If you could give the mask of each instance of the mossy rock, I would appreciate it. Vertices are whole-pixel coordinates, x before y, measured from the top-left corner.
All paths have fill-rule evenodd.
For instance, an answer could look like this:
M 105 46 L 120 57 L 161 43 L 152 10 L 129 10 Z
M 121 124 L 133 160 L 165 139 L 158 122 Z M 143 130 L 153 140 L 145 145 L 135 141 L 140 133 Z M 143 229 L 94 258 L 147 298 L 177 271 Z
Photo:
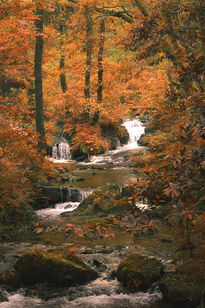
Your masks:
M 41 198 L 39 198 L 36 202 L 36 207 L 40 208 L 44 206 L 48 206 L 48 204 L 54 204 L 58 203 L 62 201 L 62 192 L 60 187 L 56 186 L 46 186 L 42 185 L 41 188 Z
M 110 143 L 109 150 L 115 150 L 119 144 L 119 139 L 115 137 L 110 137 L 106 139 L 110 142 L 108 143 Z
M 162 276 L 163 272 L 163 267 L 162 263 L 154 258 L 150 258 L 138 255 L 139 254 L 132 254 L 122 261 L 118 267 L 116 274 L 116 278 L 127 288 L 134 291 L 138 290 L 145 291 L 155 282 Z
M 148 140 L 148 134 L 145 134 L 141 135 L 141 136 L 137 142 L 138 145 L 140 146 L 149 147 L 150 145 L 149 141 Z
M 63 213 L 62 216 L 80 215 L 81 216 L 106 216 L 110 214 L 116 214 L 127 211 L 128 209 L 128 202 L 127 197 L 121 198 L 121 194 L 120 189 L 117 185 L 113 184 L 112 184 L 101 187 L 90 195 L 84 200 L 82 201 L 77 209 L 72 212 L 68 213 Z
M 124 126 L 120 126 L 119 129 L 119 139 L 121 144 L 127 144 L 129 140 L 129 134 L 127 130 Z
M 97 278 L 98 277 L 98 273 L 76 258 L 70 258 L 62 256 L 62 255 L 44 251 L 43 250 L 36 249 L 24 253 L 18 260 L 15 264 L 14 267 L 16 271 L 15 276 L 15 280 L 18 285 L 27 284 L 33 284 L 39 282 L 49 282 L 55 284 L 69 285 L 82 284 Z
M 191 308 L 195 308 L 200 304 L 202 300 L 203 302 L 203 306 L 204 308 L 205 300 L 203 301 L 203 291 L 204 293 L 205 280 L 203 281 L 197 281 L 192 279 L 190 275 L 186 275 L 181 273 L 173 273 L 171 274 L 166 274 L 161 280 L 159 284 L 160 291 L 161 291 L 165 300 L 170 303 L 174 305 L 174 307 L 179 308 L 184 307 Z

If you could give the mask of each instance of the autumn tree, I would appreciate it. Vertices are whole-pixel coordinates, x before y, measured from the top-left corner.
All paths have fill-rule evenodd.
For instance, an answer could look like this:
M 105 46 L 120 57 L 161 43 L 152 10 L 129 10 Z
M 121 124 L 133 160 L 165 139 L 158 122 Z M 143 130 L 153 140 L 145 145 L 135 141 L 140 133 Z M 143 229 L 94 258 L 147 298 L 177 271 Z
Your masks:
M 6 1 L 0 5 L 0 12 L 1 68 L 0 119 L 0 192 L 0 222 L 1 236 L 6 237 L 10 235 L 5 231 L 8 225 L 11 231 L 13 225 L 25 224 L 31 212 L 31 206 L 39 192 L 39 180 L 44 177 L 44 171 L 47 169 L 46 164 L 37 150 L 37 137 L 35 131 L 35 116 L 34 111 L 28 96 L 30 84 L 33 78 L 33 56 L 35 36 L 34 21 L 34 9 L 33 2 L 21 1 Z
M 203 217 L 199 212 L 203 209 L 204 195 L 204 146 L 205 142 L 204 131 L 204 120 L 205 116 L 203 100 L 204 96 L 204 26 L 202 22 L 202 16 L 205 8 L 202 1 L 195 2 L 181 1 L 149 1 L 144 8 L 138 6 L 137 17 L 134 22 L 127 38 L 128 40 L 124 42 L 126 47 L 136 53 L 136 58 L 143 63 L 141 76 L 152 86 L 159 81 L 160 76 L 156 75 L 161 71 L 164 76 L 163 80 L 167 80 L 167 85 L 164 94 L 158 87 L 161 98 L 154 101 L 147 99 L 150 95 L 149 87 L 140 86 L 140 79 L 138 85 L 139 97 L 146 107 L 152 107 L 151 128 L 156 131 L 149 139 L 151 149 L 148 156 L 144 158 L 145 167 L 144 171 L 147 177 L 147 186 L 143 188 L 142 195 L 146 196 L 150 202 L 159 205 L 163 200 L 177 208 L 173 211 L 178 215 L 173 222 L 181 244 L 188 249 L 192 257 L 194 245 L 202 240 L 200 231 L 204 230 Z M 158 88 L 154 86 L 153 90 Z M 151 79 L 147 78 L 152 75 Z
M 34 73 L 35 79 L 35 95 L 36 117 L 36 130 L 39 134 L 40 141 L 39 142 L 39 147 L 41 150 L 46 147 L 43 141 L 45 137 L 44 119 L 43 104 L 43 87 L 42 68 L 43 46 L 43 9 L 37 6 L 36 11 L 36 18 L 35 22 L 36 30 L 36 34 L 35 55 L 35 63 L 34 67 L 35 67 Z

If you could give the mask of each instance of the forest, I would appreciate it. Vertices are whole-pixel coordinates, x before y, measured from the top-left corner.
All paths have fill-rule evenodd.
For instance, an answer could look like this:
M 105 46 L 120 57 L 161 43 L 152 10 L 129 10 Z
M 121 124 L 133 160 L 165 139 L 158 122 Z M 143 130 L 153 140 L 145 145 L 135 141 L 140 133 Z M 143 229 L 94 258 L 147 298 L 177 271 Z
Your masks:
M 61 271 L 61 265 L 66 273 L 68 262 L 81 262 L 82 249 L 96 249 L 100 244 L 109 247 L 128 246 L 121 253 L 124 258 L 113 275 L 130 292 L 147 291 L 151 284 L 160 279 L 159 286 L 162 297 L 155 306 L 151 304 L 139 307 L 162 308 L 174 307 L 205 308 L 205 211 L 205 109 L 204 105 L 205 65 L 205 0 L 0 0 L 0 228 L 0 307 L 14 307 L 18 306 L 2 306 L 4 301 L 10 303 L 10 293 L 14 294 L 22 286 L 45 282 L 60 285 L 78 285 L 79 281 L 69 280 L 62 275 L 57 278 L 44 274 L 40 276 L 32 274 L 38 271 L 43 271 L 41 262 L 46 262 L 48 271 L 52 266 L 53 273 Z M 36 212 L 49 207 L 54 207 L 56 203 L 76 200 L 67 200 L 68 192 L 81 188 L 88 188 L 93 191 L 83 200 L 81 195 L 79 207 L 72 212 L 62 214 L 62 221 L 53 223 L 45 218 L 40 219 Z M 136 119 L 145 127 L 145 133 L 139 136 L 138 147 L 122 153 L 123 163 L 115 166 L 114 157 L 100 166 L 97 159 L 113 153 L 128 143 L 129 135 L 124 122 Z M 10 259 L 8 269 L 1 265 L 1 255 L 7 255 L 6 245 L 21 245 L 28 242 L 31 250 L 27 248 L 12 252 L 20 256 L 12 271 Z M 142 277 L 142 270 L 132 269 L 142 263 L 141 258 L 156 260 L 155 269 L 160 268 L 160 274 L 154 273 L 149 286 Z M 69 159 L 66 163 L 52 161 L 53 146 L 59 146 L 62 141 L 69 147 Z M 93 269 L 89 271 L 86 266 L 87 273 L 82 276 L 80 281 L 90 281 L 97 277 Z M 34 294 L 28 290 L 29 297 L 34 295 L 45 301 L 52 298 L 35 290 Z M 161 269 L 161 259 L 172 260 L 169 270 Z M 18 307 L 53 307 L 51 303 L 31 306 L 27 302 Z M 97 272 L 103 272 L 102 261 L 92 261 Z M 55 307 L 84 307 L 83 304 L 69 306 L 74 297 L 65 305 L 58 303 Z M 34 247 L 38 244 L 54 246 L 52 252 L 47 248 L 43 250 Z M 119 304 L 105 304 L 100 306 L 89 305 L 85 307 L 120 307 Z M 150 210 L 140 211 L 135 204 L 145 204 Z M 122 269 L 126 262 L 129 269 L 127 275 Z M 141 256 L 138 250 L 141 246 L 146 250 Z M 64 253 L 61 245 L 68 243 Z M 129 302 L 126 307 L 138 307 Z M 103 185 L 97 183 L 99 177 Z M 33 268 L 32 263 L 39 264 Z

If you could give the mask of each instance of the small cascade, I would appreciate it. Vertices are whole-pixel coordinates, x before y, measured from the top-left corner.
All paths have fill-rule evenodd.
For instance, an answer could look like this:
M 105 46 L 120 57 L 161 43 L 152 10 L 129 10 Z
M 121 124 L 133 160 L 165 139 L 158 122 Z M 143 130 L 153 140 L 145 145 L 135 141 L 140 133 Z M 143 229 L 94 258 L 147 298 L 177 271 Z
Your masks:
M 57 143 L 55 144 L 52 149 L 52 158 L 53 160 L 64 161 L 69 160 L 71 157 L 69 144 L 67 142 L 61 141 L 63 142 Z
M 139 148 L 140 148 L 137 143 L 137 142 L 143 133 L 144 135 L 145 128 L 138 118 L 136 118 L 132 120 L 125 120 L 123 124 L 122 125 L 126 127 L 127 130 L 129 135 L 129 139 L 128 143 L 122 146 L 119 145 L 117 149 L 115 150 L 109 151 L 108 153 L 96 156 L 92 156 L 89 163 L 85 163 L 88 164 L 103 164 L 112 163 L 116 165 L 118 164 L 122 164 L 123 162 L 123 157 L 120 157 L 118 154 L 125 151 L 132 150 Z
M 56 204 L 54 208 L 48 208 L 36 211 L 36 213 L 39 217 L 44 218 L 50 218 L 50 219 L 54 218 L 54 219 L 62 213 L 66 212 L 70 212 L 76 209 L 82 201 L 88 197 L 93 191 L 94 190 L 80 190 L 76 188 L 72 188 L 68 187 L 66 188 L 62 188 L 61 191 L 61 202 Z
M 134 149 L 135 149 L 139 147 L 137 143 L 137 142 L 141 136 L 142 135 L 144 134 L 145 128 L 141 122 L 136 118 L 137 119 L 125 121 L 122 125 L 126 127 L 127 130 L 129 135 L 129 139 L 128 144 L 127 144 L 121 148 L 124 148 L 125 150 Z

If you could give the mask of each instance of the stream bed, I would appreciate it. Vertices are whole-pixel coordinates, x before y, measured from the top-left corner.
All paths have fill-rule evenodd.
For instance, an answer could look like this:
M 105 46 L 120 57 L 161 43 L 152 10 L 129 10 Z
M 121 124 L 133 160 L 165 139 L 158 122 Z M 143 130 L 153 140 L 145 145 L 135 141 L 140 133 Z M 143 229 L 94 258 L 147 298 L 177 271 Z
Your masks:
M 162 300 L 162 296 L 154 284 L 146 293 L 142 292 L 130 293 L 112 276 L 112 272 L 116 270 L 121 260 L 127 256 L 130 252 L 139 252 L 141 247 L 134 245 L 109 245 L 95 245 L 91 248 L 87 247 L 82 247 L 82 240 L 79 254 L 83 261 L 101 274 L 99 278 L 83 286 L 69 287 L 51 287 L 44 283 L 35 285 L 31 287 L 21 288 L 15 292 L 8 291 L 7 295 L 9 301 L 0 303 L 0 308 L 34 308 L 38 307 L 47 308 L 63 308 L 82 307 L 91 308 L 95 307 L 99 308 L 103 307 L 112 308 L 168 308 L 167 304 Z M 137 175 L 126 165 L 130 158 L 129 152 L 142 149 L 138 146 L 137 141 L 144 132 L 144 127 L 138 119 L 126 120 L 123 125 L 127 128 L 130 138 L 127 145 L 119 147 L 115 150 L 103 155 L 91 157 L 89 162 L 85 163 L 79 163 L 75 175 L 83 178 L 83 181 L 74 183 L 74 187 L 80 190 L 89 191 L 89 193 L 85 193 L 85 198 L 95 189 L 100 186 L 110 183 L 114 183 L 120 186 L 124 186 L 129 181 L 134 181 Z M 0 246 L 0 268 L 6 270 L 10 270 L 20 254 L 27 250 L 35 248 L 41 248 L 47 250 L 66 249 L 70 248 L 69 239 L 64 245 L 53 247 L 55 246 L 47 244 L 17 243 L 4 244 Z M 38 219 L 53 220 L 54 225 L 59 218 L 61 213 L 72 211 L 77 208 L 80 202 L 73 202 L 69 201 L 60 203 L 53 207 L 37 211 Z M 59 162 L 55 156 L 55 163 Z M 60 158 L 59 163 L 64 162 Z

